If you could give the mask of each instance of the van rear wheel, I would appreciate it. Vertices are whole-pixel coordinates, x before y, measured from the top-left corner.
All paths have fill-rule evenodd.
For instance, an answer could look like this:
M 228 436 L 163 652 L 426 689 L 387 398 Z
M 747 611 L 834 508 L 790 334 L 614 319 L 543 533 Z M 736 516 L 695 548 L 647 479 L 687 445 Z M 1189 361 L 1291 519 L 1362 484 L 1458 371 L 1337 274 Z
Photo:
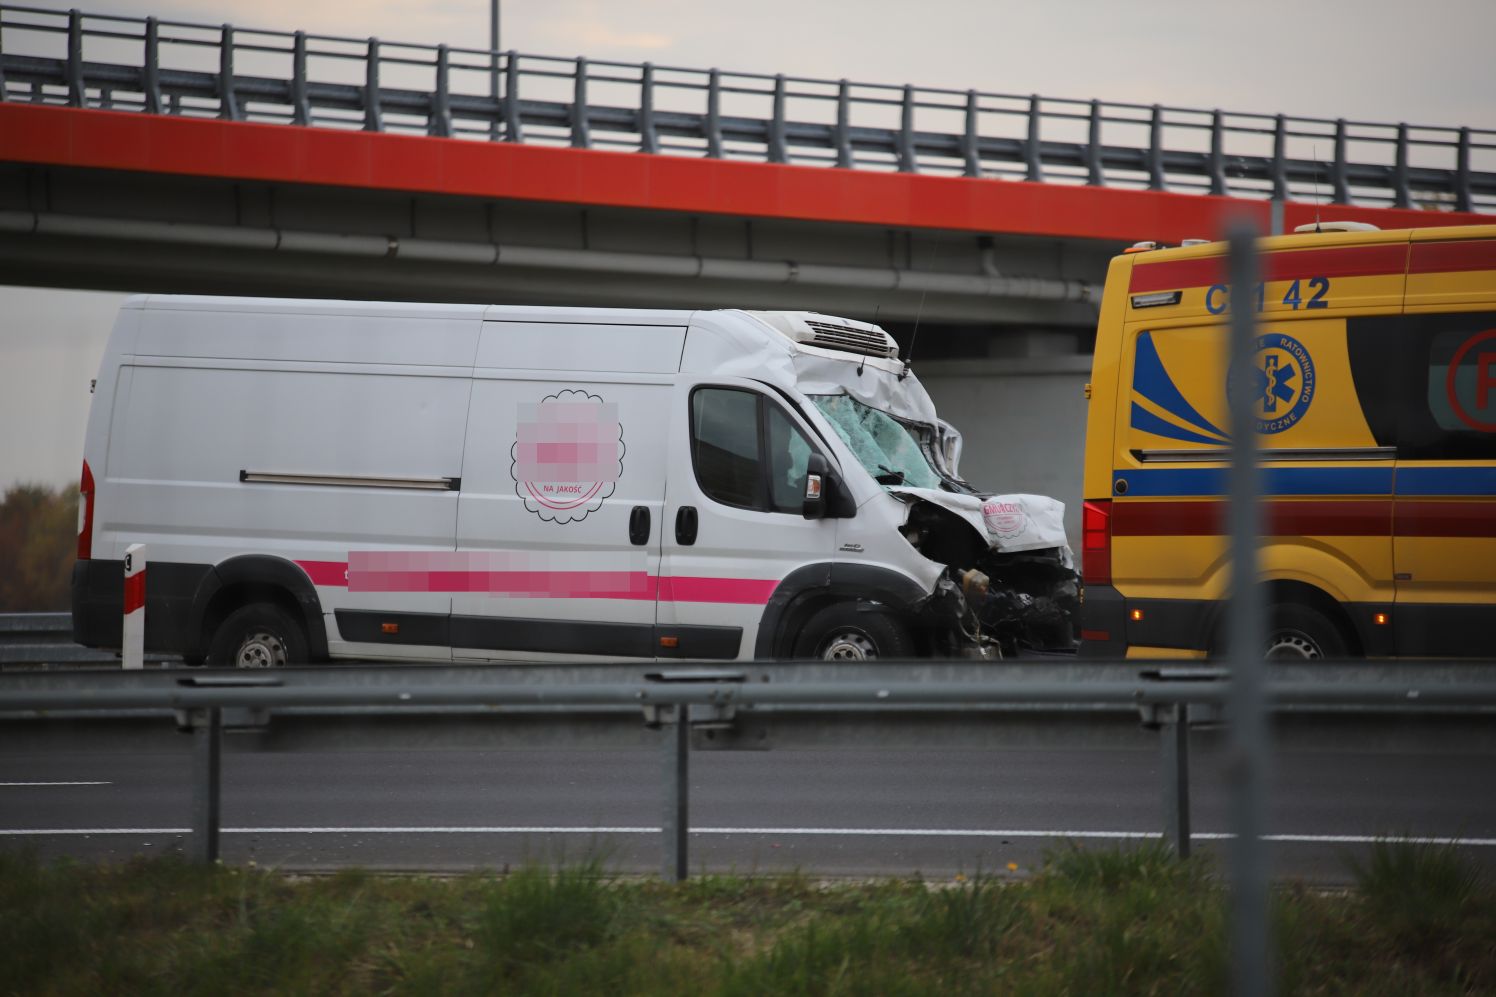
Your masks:
M 266 668 L 308 662 L 308 640 L 300 625 L 282 608 L 272 603 L 252 603 L 231 613 L 216 630 L 210 645 L 207 663 L 214 667 Z
M 1309 661 L 1345 658 L 1348 654 L 1348 648 L 1345 640 L 1335 623 L 1318 610 L 1303 604 L 1285 603 L 1272 606 L 1270 628 L 1263 658 L 1272 661 Z
M 851 603 L 839 603 L 823 608 L 811 617 L 796 640 L 794 654 L 795 658 L 835 661 L 852 661 L 913 657 L 915 652 L 913 641 L 907 629 L 896 618 L 885 612 Z

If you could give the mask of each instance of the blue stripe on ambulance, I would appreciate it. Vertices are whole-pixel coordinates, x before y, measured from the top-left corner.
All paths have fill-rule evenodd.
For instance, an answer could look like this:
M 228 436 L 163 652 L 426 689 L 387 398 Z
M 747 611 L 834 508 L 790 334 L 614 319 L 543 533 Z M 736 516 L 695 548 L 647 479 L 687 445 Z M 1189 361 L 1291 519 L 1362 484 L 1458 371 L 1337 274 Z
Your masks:
M 1139 334 L 1136 343 L 1132 390 L 1177 418 L 1192 425 L 1196 430 L 1214 435 L 1215 439 L 1207 441 L 1218 443 L 1227 441 L 1227 434 L 1202 416 L 1184 397 L 1164 366 L 1149 332 Z M 1144 429 L 1136 423 L 1136 406 L 1134 412 L 1134 425 Z

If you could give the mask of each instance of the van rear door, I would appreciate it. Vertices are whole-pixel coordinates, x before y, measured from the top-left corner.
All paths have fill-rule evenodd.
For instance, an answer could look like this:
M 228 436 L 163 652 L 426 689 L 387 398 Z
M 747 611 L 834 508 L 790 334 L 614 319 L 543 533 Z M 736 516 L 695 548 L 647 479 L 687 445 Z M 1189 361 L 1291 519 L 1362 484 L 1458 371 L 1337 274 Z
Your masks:
M 660 559 L 671 385 L 679 364 L 683 327 L 510 321 L 486 323 L 475 372 L 458 517 L 456 559 L 444 583 L 454 588 L 452 639 L 455 659 L 559 660 L 586 656 L 652 658 Z M 588 365 L 622 368 L 602 372 L 580 369 Z

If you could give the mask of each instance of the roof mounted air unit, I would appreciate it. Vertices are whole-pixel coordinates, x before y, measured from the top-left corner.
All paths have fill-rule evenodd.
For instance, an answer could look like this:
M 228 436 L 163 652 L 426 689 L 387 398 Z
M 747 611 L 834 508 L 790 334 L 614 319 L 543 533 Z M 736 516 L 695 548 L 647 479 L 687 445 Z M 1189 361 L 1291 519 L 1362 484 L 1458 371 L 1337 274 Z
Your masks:
M 754 315 L 794 342 L 823 349 L 871 357 L 894 358 L 898 357 L 898 345 L 892 337 L 878 326 L 837 317 L 804 312 L 753 312 Z

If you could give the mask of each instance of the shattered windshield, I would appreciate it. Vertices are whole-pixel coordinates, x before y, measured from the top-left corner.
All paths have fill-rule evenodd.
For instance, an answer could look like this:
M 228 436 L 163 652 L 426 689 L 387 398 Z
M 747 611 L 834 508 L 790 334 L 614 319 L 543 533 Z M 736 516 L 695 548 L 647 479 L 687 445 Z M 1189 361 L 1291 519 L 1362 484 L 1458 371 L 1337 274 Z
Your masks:
M 916 428 L 903 423 L 846 395 L 815 395 L 810 398 L 865 468 L 882 484 L 938 489 L 943 487 L 942 477 L 931 465 L 927 458 Z

